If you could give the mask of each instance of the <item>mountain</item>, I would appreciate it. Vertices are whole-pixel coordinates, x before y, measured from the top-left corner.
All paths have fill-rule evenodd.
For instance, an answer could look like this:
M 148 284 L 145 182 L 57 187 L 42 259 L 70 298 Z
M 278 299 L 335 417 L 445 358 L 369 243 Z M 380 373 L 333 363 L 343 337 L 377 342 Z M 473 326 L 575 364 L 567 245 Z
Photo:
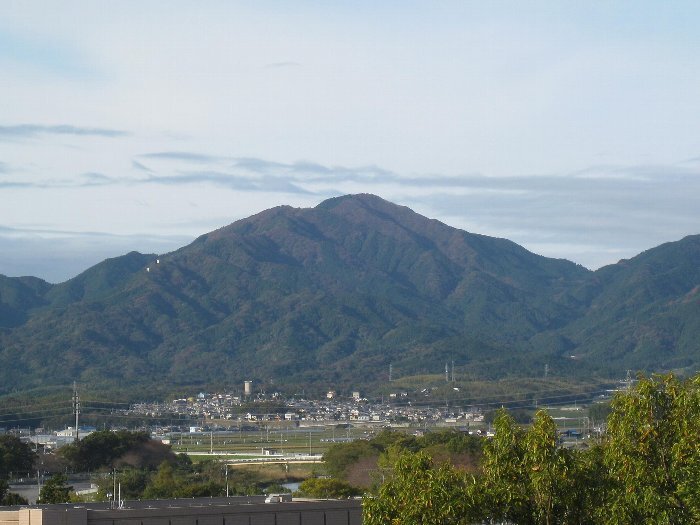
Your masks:
M 371 195 L 351 195 L 328 200 L 311 209 L 273 208 L 200 237 L 188 246 L 161 256 L 132 253 L 103 262 L 67 282 L 54 286 L 34 278 L 0 278 L 0 383 L 5 391 L 41 385 L 79 382 L 115 388 L 150 385 L 189 385 L 240 384 L 245 377 L 265 384 L 333 387 L 367 386 L 386 379 L 389 365 L 400 375 L 439 373 L 451 359 L 462 372 L 491 378 L 540 374 L 545 362 L 555 374 L 570 375 L 595 374 L 603 377 L 622 373 L 626 368 L 655 370 L 698 366 L 700 355 L 693 343 L 700 334 L 698 307 L 700 237 L 692 237 L 656 248 L 634 258 L 593 272 L 571 262 L 536 255 L 510 241 L 464 232 Z
M 700 235 L 695 235 L 648 250 L 631 259 L 600 269 L 586 285 L 591 297 L 583 316 L 562 331 L 575 343 L 577 356 L 589 362 L 593 372 L 608 369 L 654 370 L 697 369 L 700 358 L 700 348 L 698 344 L 700 333 Z

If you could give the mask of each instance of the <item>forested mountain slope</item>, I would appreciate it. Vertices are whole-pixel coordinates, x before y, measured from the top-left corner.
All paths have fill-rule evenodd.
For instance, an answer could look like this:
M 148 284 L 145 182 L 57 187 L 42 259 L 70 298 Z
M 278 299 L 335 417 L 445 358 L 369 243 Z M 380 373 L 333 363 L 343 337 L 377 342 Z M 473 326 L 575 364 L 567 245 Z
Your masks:
M 332 198 L 311 209 L 274 208 L 207 234 L 175 252 L 158 256 L 133 253 L 105 261 L 63 284 L 51 285 L 36 278 L 0 278 L 0 383 L 5 391 L 45 384 L 65 384 L 74 380 L 113 387 L 159 383 L 178 385 L 238 384 L 245 378 L 273 384 L 298 384 L 330 386 L 368 385 L 386 379 L 389 362 L 398 374 L 440 373 L 446 361 L 453 359 L 459 368 L 484 377 L 539 374 L 545 362 L 554 373 L 616 375 L 626 368 L 662 369 L 697 366 L 700 355 L 693 341 L 698 339 L 699 237 L 691 237 L 650 250 L 635 258 L 592 272 L 571 262 L 538 256 L 510 241 L 464 232 L 368 194 Z

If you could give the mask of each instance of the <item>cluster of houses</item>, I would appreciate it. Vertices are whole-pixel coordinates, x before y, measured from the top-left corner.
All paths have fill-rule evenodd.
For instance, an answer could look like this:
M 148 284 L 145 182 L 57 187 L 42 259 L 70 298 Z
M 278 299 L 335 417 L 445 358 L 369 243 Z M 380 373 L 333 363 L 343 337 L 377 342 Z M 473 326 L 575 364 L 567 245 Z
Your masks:
M 389 424 L 393 426 L 430 424 L 459 425 L 483 422 L 484 415 L 479 408 L 416 406 L 405 400 L 405 393 L 399 393 L 389 396 L 385 402 L 371 402 L 354 392 L 351 397 L 342 397 L 330 390 L 322 400 L 292 399 L 281 399 L 277 393 L 267 396 L 260 395 L 246 398 L 227 393 L 200 393 L 194 397 L 175 399 L 167 403 L 142 403 L 131 406 L 125 413 L 132 416 L 171 417 L 199 422 L 203 425 L 213 423 L 223 426 L 242 422 L 291 421 L 300 425 L 330 423 L 362 423 Z M 271 410 L 271 401 L 275 401 L 273 410 Z

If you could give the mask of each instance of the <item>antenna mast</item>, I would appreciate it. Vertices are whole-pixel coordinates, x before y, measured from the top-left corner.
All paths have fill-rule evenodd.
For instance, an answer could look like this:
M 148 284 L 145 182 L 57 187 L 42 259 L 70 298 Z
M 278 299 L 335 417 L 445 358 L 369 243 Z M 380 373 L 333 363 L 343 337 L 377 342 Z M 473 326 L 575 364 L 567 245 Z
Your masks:
M 73 409 L 75 417 L 75 442 L 77 443 L 79 440 L 79 424 L 80 404 L 80 400 L 77 388 L 76 382 L 74 380 L 73 390 L 74 388 L 73 397 Z

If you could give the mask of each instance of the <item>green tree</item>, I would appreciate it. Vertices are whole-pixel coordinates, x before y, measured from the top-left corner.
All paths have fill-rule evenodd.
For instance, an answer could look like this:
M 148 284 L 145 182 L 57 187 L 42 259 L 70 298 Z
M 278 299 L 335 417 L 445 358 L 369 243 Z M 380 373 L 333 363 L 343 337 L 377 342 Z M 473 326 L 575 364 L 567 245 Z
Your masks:
M 146 499 L 161 499 L 178 497 L 180 494 L 181 480 L 176 477 L 175 472 L 171 464 L 167 462 L 163 462 L 151 479 L 144 491 L 143 496 Z
M 479 519 L 481 515 L 475 486 L 472 478 L 445 463 L 435 466 L 429 456 L 423 452 L 399 451 L 390 476 L 381 486 L 375 494 L 365 496 L 363 500 L 363 524 L 368 525 L 411 525 L 415 524 L 434 525 L 449 523 L 460 524 L 469 524 Z
M 61 454 L 68 459 L 75 470 L 82 471 L 92 471 L 107 467 L 111 468 L 127 465 L 139 468 L 142 467 L 155 468 L 165 460 L 174 461 L 175 457 L 169 446 L 152 440 L 147 432 L 111 431 L 98 431 L 87 436 L 77 443 L 68 445 L 61 449 Z
M 700 376 L 682 383 L 672 375 L 641 377 L 635 388 L 629 392 L 619 394 L 613 399 L 604 448 L 604 461 L 610 472 L 611 484 L 602 521 L 610 525 L 633 523 L 675 524 L 700 522 L 700 510 L 698 501 L 700 492 L 700 448 L 697 444 L 700 428 Z
M 559 446 L 557 426 L 545 411 L 537 411 L 530 429 L 526 432 L 516 425 L 515 420 L 503 409 L 497 414 L 494 424 L 496 435 L 484 446 L 483 476 L 480 481 L 483 499 L 484 518 L 491 521 L 503 521 L 521 524 L 553 525 L 595 523 L 591 516 L 591 511 L 597 504 L 592 489 L 604 486 L 597 478 L 602 472 L 599 450 L 583 453 L 564 449 Z
M 33 463 L 36 456 L 29 445 L 20 441 L 18 437 L 11 435 L 0 435 L 0 479 L 8 479 L 11 473 L 21 473 L 24 475 L 33 470 Z
M 18 494 L 9 492 L 9 486 L 6 480 L 0 480 L 0 506 L 5 506 L 27 504 L 28 502 L 27 500 Z
M 484 445 L 483 474 L 481 481 L 484 501 L 483 506 L 489 519 L 493 521 L 509 521 L 520 524 L 529 523 L 526 519 L 532 515 L 530 498 L 528 488 L 529 479 L 524 464 L 525 451 L 524 440 L 525 434 L 512 417 L 505 409 L 500 409 L 495 416 L 493 424 L 494 432 L 494 437 Z
M 668 374 L 641 379 L 632 391 L 618 394 L 612 402 L 607 435 L 602 443 L 592 445 L 585 451 L 566 450 L 559 446 L 556 425 L 546 412 L 537 412 L 530 430 L 524 432 L 505 410 L 498 411 L 494 422 L 495 436 L 483 446 L 482 476 L 471 482 L 467 476 L 444 464 L 436 467 L 425 452 L 411 453 L 394 444 L 380 459 L 379 468 L 387 479 L 364 503 L 365 524 L 505 522 L 521 525 L 618 525 L 634 523 L 649 523 L 665 525 L 700 523 L 700 448 L 697 443 L 700 432 L 700 375 L 683 382 Z M 438 435 L 431 442 L 442 440 Z
M 329 474 L 340 479 L 344 478 L 349 467 L 363 457 L 375 457 L 379 455 L 380 451 L 367 440 L 359 440 L 348 443 L 339 443 L 331 445 L 323 455 L 324 463 Z
M 588 410 L 588 415 L 590 419 L 592 425 L 599 425 L 606 422 L 607 419 L 612 411 L 610 403 L 595 402 L 591 405 Z
M 606 513 L 603 507 L 609 489 L 610 481 L 609 473 L 603 459 L 604 451 L 602 445 L 594 444 L 584 451 L 572 453 L 568 475 L 570 483 L 567 494 L 567 500 L 568 506 L 566 515 L 567 523 L 596 525 L 604 522 L 601 517 Z
M 531 427 L 526 434 L 525 443 L 524 462 L 529 479 L 528 487 L 532 503 L 533 523 L 545 525 L 552 525 L 556 523 L 566 523 L 568 515 L 571 511 L 572 499 L 571 495 L 572 481 L 569 475 L 572 470 L 572 458 L 568 451 L 558 446 L 558 434 L 556 425 L 546 411 L 540 410 L 536 414 Z
M 66 503 L 70 501 L 72 490 L 73 492 L 73 487 L 67 485 L 67 479 L 65 475 L 61 474 L 55 474 L 42 486 L 37 502 L 42 504 L 57 503 Z
M 341 480 L 330 478 L 311 478 L 302 482 L 299 487 L 299 493 L 303 496 L 315 498 L 348 498 L 360 495 L 362 491 Z
M 107 500 L 112 498 L 108 495 L 113 493 L 115 489 L 115 482 L 118 484 L 122 499 L 140 499 L 147 485 L 149 478 L 149 472 L 143 469 L 127 468 L 117 471 L 107 476 L 101 477 L 98 482 L 98 498 L 101 500 Z M 113 478 L 116 474 L 116 480 Z

